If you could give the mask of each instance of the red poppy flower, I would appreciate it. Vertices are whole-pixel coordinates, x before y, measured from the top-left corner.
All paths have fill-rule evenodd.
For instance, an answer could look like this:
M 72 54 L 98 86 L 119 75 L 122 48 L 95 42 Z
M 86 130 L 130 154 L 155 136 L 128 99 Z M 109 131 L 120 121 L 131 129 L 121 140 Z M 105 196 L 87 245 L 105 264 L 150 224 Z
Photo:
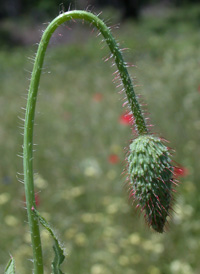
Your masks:
M 102 101 L 103 97 L 103 94 L 99 93 L 95 93 L 93 96 L 93 101 L 98 102 Z
M 121 115 L 119 119 L 120 124 L 129 125 L 133 125 L 134 121 L 133 115 L 128 113 L 125 113 Z
M 120 159 L 119 159 L 118 155 L 114 154 L 110 154 L 112 155 L 109 155 L 108 162 L 112 164 L 117 164 L 118 163 Z
M 174 176 L 177 177 L 184 177 L 188 175 L 188 169 L 181 166 L 178 166 L 174 167 Z

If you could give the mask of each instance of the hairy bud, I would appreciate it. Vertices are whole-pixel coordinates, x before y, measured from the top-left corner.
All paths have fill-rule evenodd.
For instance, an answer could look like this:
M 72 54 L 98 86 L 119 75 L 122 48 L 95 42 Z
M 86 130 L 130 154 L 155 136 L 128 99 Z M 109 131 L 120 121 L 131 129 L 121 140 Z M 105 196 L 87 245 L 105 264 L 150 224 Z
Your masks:
M 130 146 L 130 153 L 128 157 L 128 163 L 129 185 L 130 195 L 137 204 L 136 207 L 141 207 L 142 212 L 144 209 L 147 222 L 155 231 L 162 233 L 163 232 L 167 217 L 169 215 L 170 205 L 172 200 L 173 170 L 171 163 L 169 150 L 162 142 L 160 138 L 149 135 L 141 135 L 132 142 Z

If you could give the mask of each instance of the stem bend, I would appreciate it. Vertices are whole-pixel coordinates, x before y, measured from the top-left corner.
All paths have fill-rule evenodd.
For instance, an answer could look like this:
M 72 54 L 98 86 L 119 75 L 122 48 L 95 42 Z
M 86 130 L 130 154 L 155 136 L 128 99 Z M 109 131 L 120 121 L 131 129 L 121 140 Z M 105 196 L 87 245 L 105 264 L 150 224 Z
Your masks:
M 23 161 L 24 169 L 25 193 L 26 197 L 28 218 L 31 234 L 33 252 L 34 274 L 43 274 L 43 265 L 42 252 L 38 222 L 32 211 L 32 207 L 36 208 L 34 194 L 33 171 L 33 134 L 35 111 L 36 102 L 38 89 L 45 53 L 50 39 L 54 31 L 63 23 L 69 20 L 78 19 L 86 20 L 94 25 L 100 31 L 109 47 L 118 69 L 126 93 L 130 108 L 134 116 L 136 129 L 139 135 L 143 135 L 148 133 L 144 118 L 143 118 L 140 106 L 136 98 L 131 80 L 121 53 L 118 46 L 109 29 L 104 23 L 104 22 L 95 15 L 89 12 L 84 11 L 74 10 L 59 15 L 49 24 L 42 36 L 38 49 L 34 65 L 30 83 L 25 117 L 24 140 L 24 145 L 23 149 L 24 159 Z

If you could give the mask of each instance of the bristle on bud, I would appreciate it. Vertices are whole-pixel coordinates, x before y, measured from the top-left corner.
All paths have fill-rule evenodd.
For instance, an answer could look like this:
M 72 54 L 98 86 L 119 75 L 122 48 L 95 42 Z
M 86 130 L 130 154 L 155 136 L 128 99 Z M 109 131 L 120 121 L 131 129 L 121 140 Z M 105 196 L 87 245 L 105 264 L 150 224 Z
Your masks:
M 129 191 L 130 197 L 137 203 L 137 207 L 141 206 L 141 211 L 145 210 L 145 217 L 148 224 L 157 232 L 162 233 L 164 230 L 165 225 L 167 221 L 167 217 L 171 208 L 172 196 L 173 172 L 173 168 L 171 164 L 170 153 L 168 148 L 163 143 L 160 138 L 150 135 L 143 135 L 136 138 L 130 145 L 130 150 L 128 158 L 127 157 L 128 163 Z

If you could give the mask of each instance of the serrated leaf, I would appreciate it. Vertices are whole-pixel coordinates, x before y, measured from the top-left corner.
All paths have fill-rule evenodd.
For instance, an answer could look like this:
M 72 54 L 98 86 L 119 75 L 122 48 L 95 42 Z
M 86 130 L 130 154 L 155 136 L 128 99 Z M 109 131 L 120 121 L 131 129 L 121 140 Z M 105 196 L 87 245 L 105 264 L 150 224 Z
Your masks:
M 64 274 L 60 269 L 60 265 L 61 265 L 65 258 L 63 251 L 60 247 L 59 242 L 55 243 L 53 247 L 55 254 L 54 261 L 52 263 L 53 274 Z
M 63 262 L 65 258 L 64 251 L 54 232 L 47 221 L 42 217 L 36 209 L 33 209 L 34 214 L 35 214 L 38 219 L 40 223 L 50 234 L 53 237 L 54 241 L 53 249 L 55 254 L 54 261 L 53 259 L 52 266 L 53 274 L 65 274 L 61 271 L 60 266 Z
M 14 258 L 11 258 L 9 261 L 7 266 L 5 270 L 5 274 L 15 274 L 15 263 Z

